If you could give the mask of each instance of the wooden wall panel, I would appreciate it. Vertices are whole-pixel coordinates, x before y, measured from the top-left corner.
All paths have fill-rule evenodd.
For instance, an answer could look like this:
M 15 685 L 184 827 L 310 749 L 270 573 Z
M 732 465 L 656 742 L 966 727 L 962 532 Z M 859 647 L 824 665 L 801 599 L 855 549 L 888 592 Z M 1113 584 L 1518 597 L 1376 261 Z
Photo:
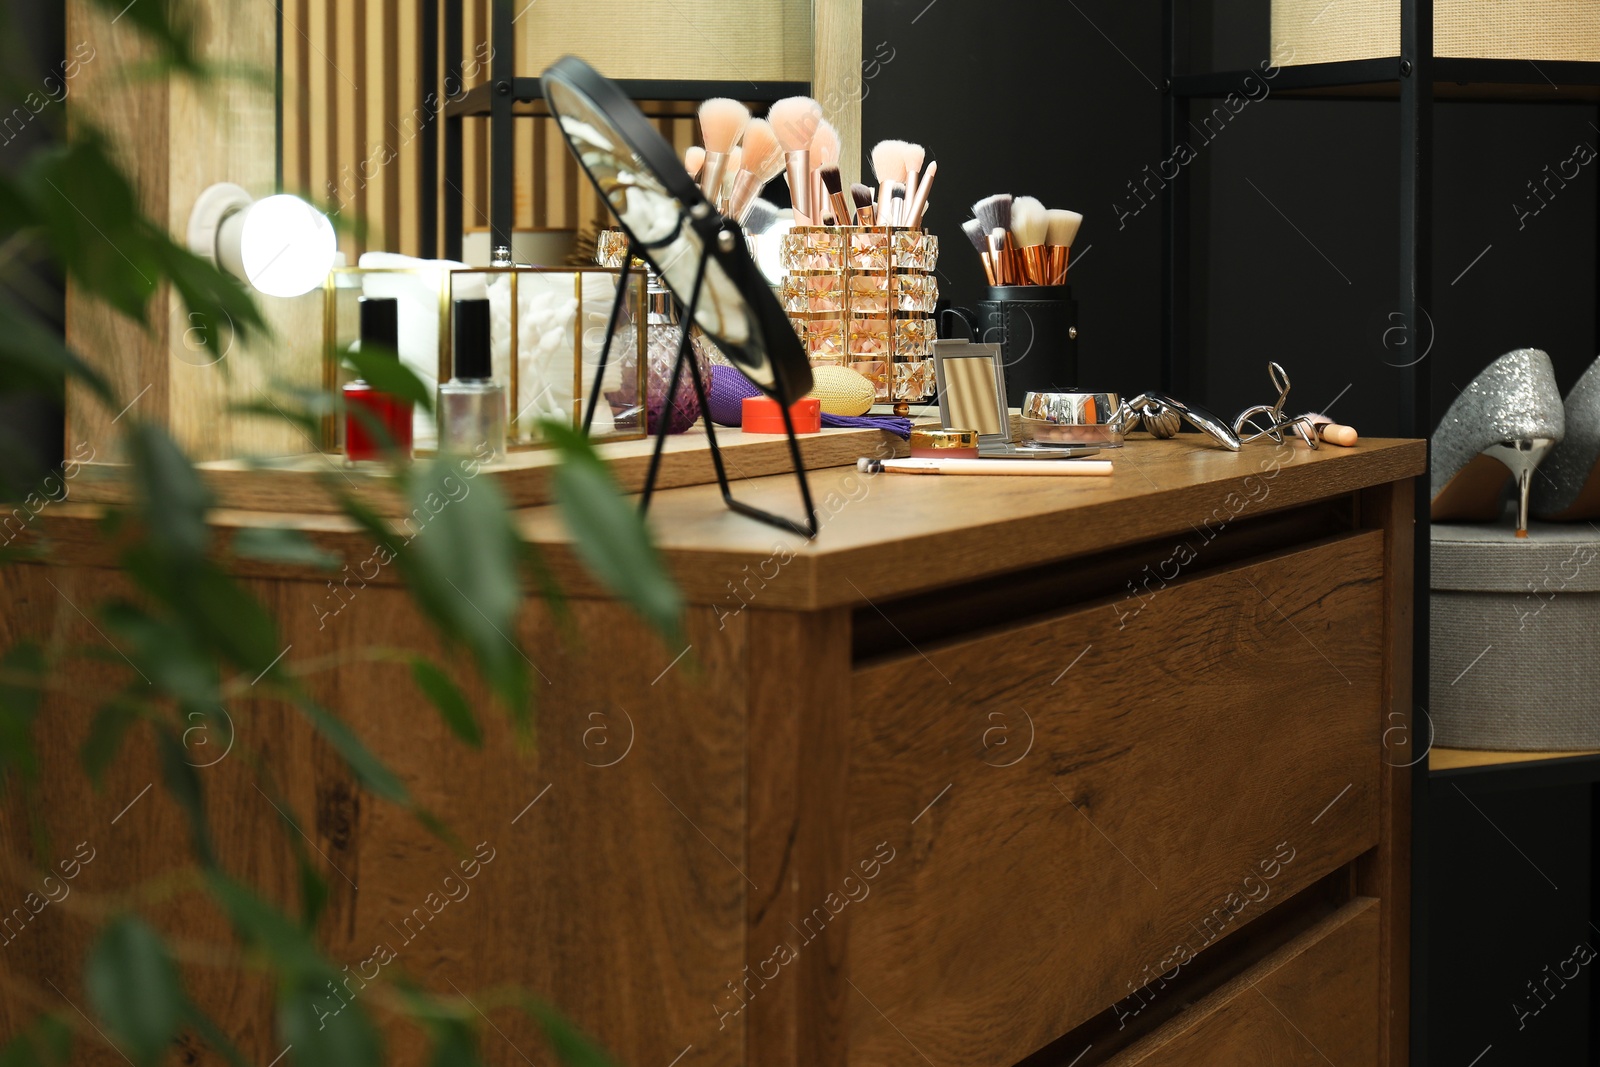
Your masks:
M 284 188 L 326 206 L 341 225 L 340 246 L 353 265 L 366 250 L 421 253 L 422 149 L 426 137 L 439 137 L 440 88 L 422 82 L 423 48 L 439 48 L 440 34 L 422 26 L 420 0 L 289 0 L 283 6 Z M 480 71 L 468 84 L 484 80 Z
M 84 66 L 68 110 L 71 122 L 91 122 L 111 136 L 136 186 L 143 208 L 181 242 L 200 191 L 217 182 L 237 182 L 259 198 L 275 191 L 277 162 L 274 96 L 258 79 L 225 75 L 199 88 L 183 79 L 129 81 L 128 68 L 147 56 L 132 20 L 119 21 L 82 0 L 67 4 L 67 39 L 91 45 L 100 59 Z M 107 375 L 130 413 L 166 423 L 190 453 L 201 459 L 255 453 L 280 454 L 305 450 L 305 444 L 285 422 L 229 417 L 230 405 L 253 398 L 269 380 L 284 380 L 309 387 L 317 382 L 319 335 L 312 300 L 261 300 L 261 307 L 277 337 L 243 347 L 227 334 L 209 337 L 192 331 L 182 303 L 164 286 L 151 300 L 148 332 L 132 327 L 125 319 L 87 299 L 77 285 L 69 282 L 66 334 L 69 344 Z M 276 11 L 269 5 L 238 5 L 225 0 L 197 0 L 197 50 L 214 67 L 271 74 L 276 52 Z M 120 411 L 100 405 L 81 388 L 68 386 L 66 452 L 88 443 L 102 460 L 117 459 Z

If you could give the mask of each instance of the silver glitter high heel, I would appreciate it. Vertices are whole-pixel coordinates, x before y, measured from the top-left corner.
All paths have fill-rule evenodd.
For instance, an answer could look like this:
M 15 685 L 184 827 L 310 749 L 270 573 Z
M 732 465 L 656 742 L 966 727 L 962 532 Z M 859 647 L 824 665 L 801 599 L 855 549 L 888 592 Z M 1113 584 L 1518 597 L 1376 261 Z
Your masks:
M 1531 488 L 1535 469 L 1565 434 L 1565 416 L 1549 355 L 1537 349 L 1518 349 L 1501 356 L 1480 373 L 1453 403 L 1431 439 L 1431 518 L 1437 522 L 1468 521 L 1490 522 L 1498 518 L 1507 472 L 1515 479 L 1518 499 L 1517 536 L 1526 537 Z
M 1566 436 L 1539 468 L 1533 492 L 1532 511 L 1539 518 L 1549 521 L 1600 520 L 1600 478 L 1595 471 L 1600 461 L 1600 360 L 1596 360 L 1568 394 L 1564 404 Z

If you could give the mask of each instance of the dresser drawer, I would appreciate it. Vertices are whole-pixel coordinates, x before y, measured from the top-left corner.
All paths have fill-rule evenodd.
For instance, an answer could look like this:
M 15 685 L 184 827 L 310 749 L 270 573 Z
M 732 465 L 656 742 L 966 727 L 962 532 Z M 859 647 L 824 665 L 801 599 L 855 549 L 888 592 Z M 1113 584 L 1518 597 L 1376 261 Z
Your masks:
M 1379 1063 L 1379 1030 L 1374 1010 L 1378 997 L 1380 930 L 1378 901 L 1360 897 L 1329 918 L 1174 1019 L 1141 1043 L 1105 1063 L 1107 1067 L 1322 1067 L 1327 1063 L 1365 1065 Z
M 1381 532 L 1352 534 L 1187 578 L 1182 563 L 1126 600 L 1096 602 L 1043 621 L 862 666 L 853 679 L 850 755 L 850 848 L 868 858 L 885 841 L 897 850 L 872 887 L 872 899 L 850 909 L 847 972 L 856 988 L 846 1009 L 851 1063 L 1008 1066 L 1109 1008 L 1133 1018 L 1159 993 L 1144 987 L 1377 843 L 1385 624 Z

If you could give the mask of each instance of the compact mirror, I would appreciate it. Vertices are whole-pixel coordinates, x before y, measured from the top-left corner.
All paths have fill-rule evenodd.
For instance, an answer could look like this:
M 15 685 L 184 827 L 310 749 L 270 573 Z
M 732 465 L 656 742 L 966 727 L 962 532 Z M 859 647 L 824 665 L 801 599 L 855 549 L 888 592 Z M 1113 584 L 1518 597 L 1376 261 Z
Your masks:
M 637 249 L 685 308 L 693 306 L 693 320 L 755 385 L 787 405 L 807 393 L 812 383 L 810 366 L 797 335 L 753 261 L 737 225 L 720 217 L 703 197 L 669 145 L 620 88 L 577 57 L 565 56 L 543 72 L 541 88 L 568 146 Z M 704 260 L 697 301 L 694 288 Z

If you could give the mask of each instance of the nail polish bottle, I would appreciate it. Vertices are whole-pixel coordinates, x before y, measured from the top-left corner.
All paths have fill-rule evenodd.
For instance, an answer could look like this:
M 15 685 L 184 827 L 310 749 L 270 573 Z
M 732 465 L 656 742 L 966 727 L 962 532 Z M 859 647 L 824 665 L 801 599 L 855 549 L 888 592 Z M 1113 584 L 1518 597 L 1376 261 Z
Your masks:
M 507 405 L 505 387 L 492 379 L 489 299 L 455 300 L 453 342 L 454 378 L 438 387 L 439 449 L 462 455 L 475 455 L 489 463 L 502 458 L 506 453 Z
M 413 433 L 413 403 L 379 390 L 359 377 L 342 388 L 346 407 L 345 446 L 346 461 L 351 464 L 382 463 L 387 459 L 385 448 L 392 448 L 402 458 L 409 459 L 412 453 Z M 394 298 L 361 297 L 359 302 L 361 350 L 398 359 L 398 301 Z

